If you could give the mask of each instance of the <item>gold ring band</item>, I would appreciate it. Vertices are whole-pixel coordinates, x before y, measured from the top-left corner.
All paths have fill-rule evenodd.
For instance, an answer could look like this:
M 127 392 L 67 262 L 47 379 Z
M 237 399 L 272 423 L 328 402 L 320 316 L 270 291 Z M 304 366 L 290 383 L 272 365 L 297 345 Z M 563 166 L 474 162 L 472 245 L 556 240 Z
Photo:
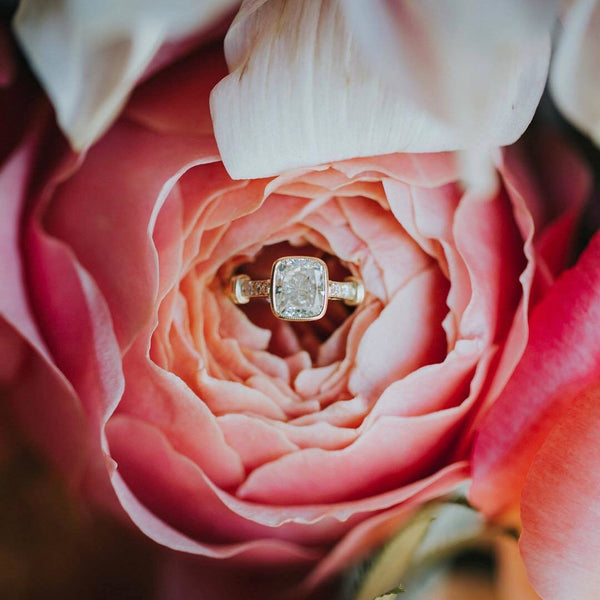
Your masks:
M 233 276 L 230 283 L 230 296 L 235 304 L 245 304 L 255 298 L 268 298 L 274 315 L 278 318 L 291 321 L 309 321 L 319 319 L 325 314 L 328 300 L 339 300 L 350 306 L 358 305 L 363 301 L 365 293 L 363 284 L 357 277 L 349 276 L 342 282 L 329 280 L 327 265 L 318 258 L 303 256 L 281 257 L 273 263 L 270 279 L 253 280 L 246 273 Z

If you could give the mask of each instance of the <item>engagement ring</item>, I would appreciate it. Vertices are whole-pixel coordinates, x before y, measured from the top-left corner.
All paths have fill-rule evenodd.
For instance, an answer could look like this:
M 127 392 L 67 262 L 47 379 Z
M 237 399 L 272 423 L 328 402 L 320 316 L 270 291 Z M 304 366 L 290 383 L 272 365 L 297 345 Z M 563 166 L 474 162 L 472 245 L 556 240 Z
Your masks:
M 244 304 L 255 298 L 269 298 L 272 313 L 278 318 L 290 321 L 310 321 L 320 319 L 326 312 L 328 300 L 339 300 L 350 306 L 355 306 L 364 300 L 364 286 L 358 278 L 351 276 L 341 282 L 329 280 L 328 268 L 324 261 L 318 258 L 303 256 L 281 257 L 273 263 L 270 279 L 252 280 L 246 273 L 233 276 L 230 283 L 230 297 L 237 304 Z

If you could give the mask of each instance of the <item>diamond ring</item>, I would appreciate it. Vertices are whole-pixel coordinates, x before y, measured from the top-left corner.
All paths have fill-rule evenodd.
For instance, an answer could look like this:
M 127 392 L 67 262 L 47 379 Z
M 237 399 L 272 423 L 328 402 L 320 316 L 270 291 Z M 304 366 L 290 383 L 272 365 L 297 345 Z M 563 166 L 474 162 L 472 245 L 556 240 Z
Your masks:
M 326 312 L 328 300 L 339 300 L 350 306 L 355 306 L 363 301 L 365 292 L 362 282 L 356 277 L 348 277 L 342 282 L 329 280 L 327 265 L 321 259 L 305 256 L 291 256 L 277 259 L 272 265 L 271 279 L 253 280 L 246 274 L 235 275 L 230 281 L 230 298 L 237 304 L 246 304 L 253 298 L 269 298 L 272 313 L 278 318 L 290 321 L 310 321 L 320 319 Z

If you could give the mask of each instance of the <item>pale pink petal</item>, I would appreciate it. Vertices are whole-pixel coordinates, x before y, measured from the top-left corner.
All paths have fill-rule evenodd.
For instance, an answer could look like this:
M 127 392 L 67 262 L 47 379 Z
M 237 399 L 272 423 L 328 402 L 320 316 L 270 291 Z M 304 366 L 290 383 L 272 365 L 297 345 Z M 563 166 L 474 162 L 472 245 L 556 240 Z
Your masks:
M 309 366 L 298 374 L 294 381 L 294 389 L 302 396 L 306 398 L 318 395 L 329 378 L 339 370 L 340 362 L 333 362 L 321 367 L 315 367 Z
M 349 380 L 349 388 L 353 394 L 359 394 L 369 398 L 377 397 L 388 385 L 424 365 L 443 361 L 447 346 L 442 321 L 447 311 L 446 302 L 448 282 L 435 266 L 430 266 L 414 277 L 400 289 L 365 332 L 358 349 L 354 367 Z
M 92 433 L 98 442 L 101 427 L 119 402 L 123 393 L 124 383 L 120 353 L 108 308 L 95 283 L 63 244 L 47 235 L 35 222 L 27 232 L 26 243 L 30 282 L 30 300 L 35 308 L 37 319 L 56 364 L 76 391 L 88 418 Z
M 240 382 L 216 379 L 202 371 L 197 374 L 196 390 L 199 396 L 215 415 L 221 415 L 238 412 L 280 420 L 286 419 L 286 413 L 271 396 Z
M 195 225 L 201 229 L 209 230 L 222 225 L 228 225 L 246 215 L 252 213 L 261 206 L 267 195 L 266 189 L 270 180 L 262 179 L 240 182 L 233 182 L 225 173 L 220 162 L 210 174 L 194 169 L 189 172 L 189 176 L 184 178 L 182 183 L 187 201 L 192 207 L 197 206 L 207 186 L 210 191 L 206 203 L 198 206 L 204 209 Z M 214 172 L 221 181 L 213 182 L 212 177 L 216 177 Z M 205 180 L 202 184 L 200 180 Z M 207 176 L 210 180 L 206 181 Z
M 51 361 L 44 343 L 37 328 L 27 300 L 27 288 L 23 273 L 24 267 L 21 249 L 21 233 L 20 226 L 31 169 L 35 138 L 32 137 L 27 145 L 19 150 L 3 164 L 0 171 L 0 313 L 8 322 L 13 324 L 23 337 L 49 362 Z
M 455 427 L 463 416 L 464 409 L 456 409 L 413 418 L 383 417 L 376 421 L 371 428 L 365 430 L 353 444 L 342 450 L 328 451 L 311 448 L 287 455 L 255 470 L 238 490 L 237 495 L 249 501 L 283 505 L 334 502 L 371 496 L 387 489 L 403 486 L 420 477 L 425 477 L 442 452 L 447 449 Z
M 290 375 L 287 363 L 280 357 L 269 352 L 265 349 L 254 349 L 250 347 L 245 347 L 233 338 L 222 338 L 220 325 L 222 316 L 219 312 L 219 306 L 216 298 L 223 293 L 220 289 L 211 294 L 199 288 L 198 293 L 205 295 L 196 304 L 201 304 L 204 314 L 191 326 L 196 329 L 195 338 L 202 336 L 202 340 L 196 339 L 197 347 L 201 348 L 205 347 L 204 354 L 208 354 L 207 363 L 208 368 L 212 375 L 219 376 L 224 379 L 245 380 L 257 375 L 264 374 L 274 379 L 283 382 L 289 382 Z M 198 306 L 191 305 L 192 310 Z
M 333 450 L 345 447 L 356 440 L 359 434 L 357 430 L 353 428 L 338 427 L 325 422 L 319 422 L 303 425 L 293 424 L 285 422 L 275 422 L 274 426 L 285 433 L 288 439 L 301 448 L 320 448 L 328 450 Z
M 289 440 L 284 433 L 266 421 L 240 414 L 226 414 L 218 418 L 218 422 L 227 442 L 239 455 L 246 469 L 250 471 L 263 464 L 299 449 L 296 445 Z
M 124 359 L 124 367 L 127 383 L 123 397 L 118 409 L 118 415 L 130 415 L 156 425 L 169 438 L 175 449 L 197 463 L 215 482 L 226 487 L 239 484 L 243 478 L 244 472 L 240 459 L 227 444 L 214 416 L 207 407 L 178 377 L 153 365 L 142 353 L 142 345 L 138 342 Z
M 223 338 L 236 338 L 243 347 L 255 350 L 263 350 L 267 348 L 270 340 L 271 334 L 270 330 L 261 328 L 257 326 L 245 316 L 243 312 L 237 309 L 233 303 L 224 295 L 216 295 L 216 299 L 218 304 L 221 315 L 220 332 Z
M 158 285 L 157 302 L 159 303 L 165 296 L 178 282 L 182 268 L 183 252 L 183 203 L 179 186 L 175 184 L 168 194 L 156 218 L 152 233 L 152 240 L 156 249 L 158 265 Z
M 251 212 L 261 204 L 264 198 L 264 184 L 262 189 L 256 184 L 261 182 L 245 181 L 233 181 L 226 172 L 221 162 L 219 161 L 197 166 L 181 175 L 179 184 L 184 202 L 184 227 L 187 236 L 193 235 L 195 228 L 201 235 L 204 229 L 211 229 L 225 223 L 229 223 L 226 217 L 227 211 L 232 211 L 236 218 Z M 238 200 L 237 205 L 233 200 L 234 195 Z M 226 206 L 221 207 L 221 199 Z M 256 190 L 256 194 L 250 193 Z M 216 219 L 214 213 L 218 215 Z
M 334 539 L 350 527 L 352 523 L 327 516 L 328 510 L 335 511 L 330 506 L 310 508 L 306 511 L 283 507 L 270 507 L 242 501 L 214 486 L 197 465 L 184 456 L 176 452 L 157 428 L 145 422 L 125 416 L 116 416 L 107 424 L 107 435 L 112 454 L 118 462 L 118 471 L 139 502 L 143 503 L 159 519 L 182 533 L 200 541 L 193 552 L 209 556 L 226 551 L 228 546 L 235 545 L 242 541 L 260 545 L 264 537 L 314 545 Z M 349 515 L 361 508 L 357 506 Z
M 513 208 L 508 198 L 502 192 L 497 198 L 484 201 L 466 194 L 455 212 L 453 231 L 457 249 L 463 259 L 469 274 L 471 297 L 460 321 L 459 330 L 462 338 L 476 337 L 488 343 L 504 339 L 523 292 L 519 279 L 527 264 L 523 250 L 524 243 L 519 230 L 514 223 Z
M 404 183 L 420 187 L 431 188 L 439 187 L 449 183 L 457 181 L 459 174 L 458 166 L 455 153 L 449 152 L 421 153 L 406 153 L 402 152 L 386 155 L 362 157 L 335 163 L 335 167 L 349 177 L 355 178 L 360 174 L 365 177 L 376 176 L 378 180 L 382 174 Z
M 268 242 L 274 243 L 289 240 L 289 232 L 285 229 L 295 224 L 303 214 L 310 212 L 312 203 L 308 200 L 274 194 L 267 197 L 268 187 L 264 192 L 265 201 L 260 205 L 260 210 L 255 211 L 232 222 L 220 239 L 219 243 L 213 250 L 205 264 L 199 264 L 200 269 L 211 269 L 215 271 L 218 267 L 237 254 L 247 254 L 249 258 L 255 254 Z
M 357 353 L 364 335 L 381 311 L 379 302 L 369 302 L 360 307 L 349 320 L 349 329 L 341 334 L 345 337 L 345 352 L 341 360 L 337 362 L 336 367 L 323 372 L 319 369 L 316 377 L 310 373 L 301 373 L 300 384 L 309 383 L 307 389 L 301 389 L 300 393 L 305 392 L 309 395 L 311 391 L 310 386 L 311 382 L 319 385 L 317 392 L 314 397 L 323 407 L 338 400 L 342 392 L 346 392 L 348 385 L 348 379 L 354 367 Z M 303 422 L 315 422 L 319 420 L 321 414 L 315 413 L 311 418 L 309 414 Z M 328 354 L 324 354 L 321 359 L 325 359 Z M 324 379 L 320 375 L 328 375 Z
M 446 356 L 443 362 L 422 367 L 414 371 L 403 378 L 390 384 L 377 400 L 367 418 L 375 420 L 379 415 L 413 416 L 423 415 L 457 405 L 468 396 L 468 387 L 477 365 L 482 356 L 481 345 L 473 341 L 463 340 Z
M 243 540 L 260 545 L 264 536 L 311 545 L 317 550 L 319 544 L 329 544 L 351 529 L 368 514 L 404 504 L 421 495 L 455 469 L 450 467 L 398 489 L 363 499 L 335 504 L 292 506 L 265 505 L 242 500 L 215 486 L 191 460 L 176 452 L 156 427 L 128 416 L 116 416 L 108 423 L 107 434 L 111 449 L 118 461 L 117 477 L 112 479 L 118 491 L 119 474 L 140 502 L 155 513 L 155 521 L 175 527 L 182 533 L 198 539 L 200 544 L 192 552 L 209 556 L 228 551 L 231 545 Z M 130 515 L 136 518 L 137 507 Z
M 260 372 L 261 366 L 254 363 L 250 354 L 251 350 L 244 349 L 236 339 L 228 338 L 222 338 L 220 334 L 220 321 L 221 317 L 215 294 L 206 289 L 205 281 L 196 279 L 192 275 L 182 282 L 183 295 L 186 306 L 186 316 L 189 320 L 188 328 L 190 341 L 198 354 L 202 357 L 204 367 L 209 371 L 210 375 L 225 380 L 242 381 Z M 279 373 L 287 374 L 287 366 L 281 358 L 273 356 L 272 361 L 275 367 L 279 367 Z
M 536 179 L 526 162 L 515 160 L 514 148 L 510 148 L 502 154 L 498 167 L 507 194 L 511 202 L 514 225 L 510 234 L 513 238 L 515 225 L 520 234 L 522 251 L 525 261 L 522 272 L 518 278 L 521 289 L 521 297 L 515 309 L 488 391 L 472 424 L 472 428 L 477 429 L 480 421 L 505 387 L 508 380 L 522 356 L 529 336 L 529 319 L 530 305 L 536 301 L 534 285 L 539 271 L 539 263 L 534 244 L 538 224 L 541 231 L 549 216 L 545 214 L 550 203 L 540 195 L 536 185 Z M 511 287 L 514 302 L 518 294 L 514 281 Z M 471 435 L 465 435 L 465 445 L 471 443 Z M 504 326 L 508 325 L 508 313 L 504 318 Z M 515 251 L 514 245 L 510 253 Z M 503 303 L 505 298 L 501 295 Z
M 452 184 L 433 189 L 409 186 L 388 178 L 384 183 L 391 210 L 396 218 L 423 250 L 437 261 L 438 267 L 449 279 L 450 285 L 447 301 L 449 312 L 443 324 L 447 337 L 449 350 L 453 347 L 458 336 L 460 320 L 471 296 L 471 288 L 468 271 L 463 259 L 457 251 L 453 230 L 454 215 L 460 202 L 461 195 L 456 185 Z
M 366 278 L 366 273 L 370 268 L 377 272 L 377 278 L 382 284 L 385 290 L 380 299 L 389 303 L 395 292 L 430 264 L 430 259 L 408 235 L 399 223 L 394 219 L 390 217 L 389 211 L 383 209 L 371 200 L 360 198 L 350 198 L 346 201 L 338 201 L 341 210 L 346 217 L 351 230 L 363 241 L 369 253 L 365 255 L 366 261 L 360 264 L 361 272 Z

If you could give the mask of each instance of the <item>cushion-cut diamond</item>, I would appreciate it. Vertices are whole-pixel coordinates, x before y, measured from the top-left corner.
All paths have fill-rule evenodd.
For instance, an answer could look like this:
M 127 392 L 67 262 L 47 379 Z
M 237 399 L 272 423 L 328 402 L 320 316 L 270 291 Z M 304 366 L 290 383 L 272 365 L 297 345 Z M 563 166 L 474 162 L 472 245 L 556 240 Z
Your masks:
M 271 288 L 271 304 L 274 314 L 279 318 L 291 320 L 311 320 L 320 318 L 325 311 L 327 303 L 327 292 L 328 274 L 326 264 L 319 259 L 311 257 L 285 257 L 276 261 L 273 266 Z

